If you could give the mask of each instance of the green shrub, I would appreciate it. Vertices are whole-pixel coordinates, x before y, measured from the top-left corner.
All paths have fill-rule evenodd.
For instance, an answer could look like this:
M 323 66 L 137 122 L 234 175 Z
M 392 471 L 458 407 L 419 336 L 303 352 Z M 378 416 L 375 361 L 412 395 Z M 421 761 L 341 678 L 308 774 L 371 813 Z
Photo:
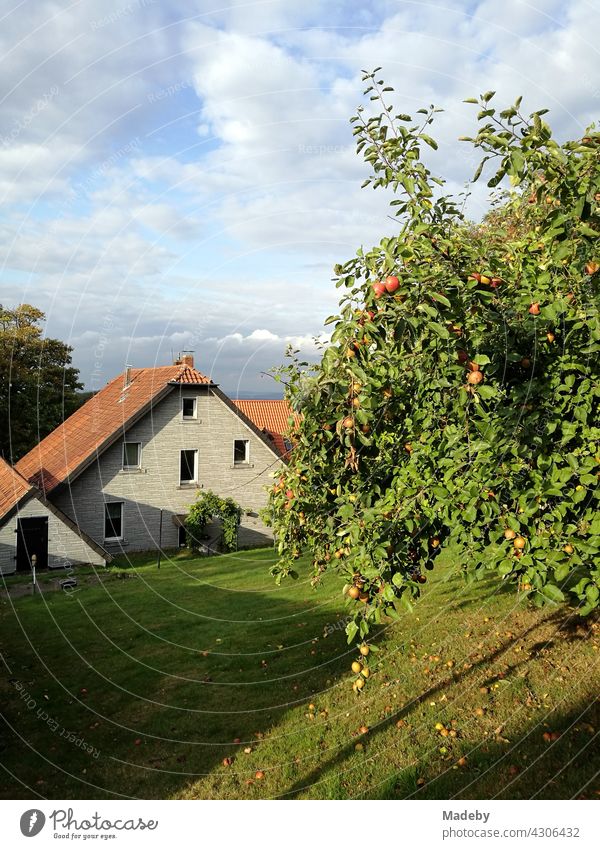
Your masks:
M 223 547 L 225 551 L 231 551 L 237 549 L 238 530 L 242 509 L 233 499 L 220 497 L 211 491 L 202 491 L 196 501 L 191 506 L 185 522 L 186 533 L 188 542 L 194 548 L 198 541 L 206 537 L 206 526 L 215 517 L 221 519 L 223 538 Z

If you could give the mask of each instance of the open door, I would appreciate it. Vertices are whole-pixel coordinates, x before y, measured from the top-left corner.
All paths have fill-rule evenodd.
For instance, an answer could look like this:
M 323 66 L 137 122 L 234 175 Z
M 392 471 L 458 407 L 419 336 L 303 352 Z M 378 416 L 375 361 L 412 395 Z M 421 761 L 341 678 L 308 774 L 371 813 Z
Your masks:
M 17 520 L 17 571 L 29 571 L 31 567 L 31 557 L 36 554 L 36 569 L 45 569 L 48 565 L 48 517 L 30 517 Z

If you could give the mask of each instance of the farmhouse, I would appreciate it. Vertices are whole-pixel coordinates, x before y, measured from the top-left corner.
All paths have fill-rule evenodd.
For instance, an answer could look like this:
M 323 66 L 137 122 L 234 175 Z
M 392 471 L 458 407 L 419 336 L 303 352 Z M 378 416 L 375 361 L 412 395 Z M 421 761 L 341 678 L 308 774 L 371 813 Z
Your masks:
M 171 366 L 128 369 L 104 387 L 17 463 L 9 487 L 16 493 L 7 500 L 17 503 L 19 491 L 52 513 L 54 526 L 59 519 L 79 541 L 77 559 L 92 563 L 117 553 L 177 547 L 184 541 L 183 521 L 190 505 L 202 488 L 232 498 L 243 507 L 239 538 L 241 547 L 268 542 L 272 535 L 259 516 L 273 473 L 285 463 L 289 409 L 286 401 L 232 401 L 212 380 L 195 369 L 192 355 L 184 355 Z M 0 535 L 7 538 L 13 532 L 13 552 L 2 561 L 2 572 L 14 571 L 19 560 L 14 551 L 14 526 L 11 530 L 0 518 Z M 47 547 L 49 565 L 54 565 L 49 536 Z M 46 551 L 43 530 L 37 546 Z M 90 552 L 80 548 L 85 540 Z

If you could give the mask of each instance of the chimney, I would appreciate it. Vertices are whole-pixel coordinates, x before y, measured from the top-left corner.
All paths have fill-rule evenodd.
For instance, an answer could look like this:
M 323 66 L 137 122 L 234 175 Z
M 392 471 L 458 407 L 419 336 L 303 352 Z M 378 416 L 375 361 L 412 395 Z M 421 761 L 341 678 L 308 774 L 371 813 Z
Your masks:
M 131 376 L 132 366 L 127 364 L 124 373 L 124 377 L 123 390 L 128 389 L 131 384 Z
M 184 351 L 179 354 L 177 359 L 175 360 L 174 365 L 184 365 L 194 369 L 194 351 Z

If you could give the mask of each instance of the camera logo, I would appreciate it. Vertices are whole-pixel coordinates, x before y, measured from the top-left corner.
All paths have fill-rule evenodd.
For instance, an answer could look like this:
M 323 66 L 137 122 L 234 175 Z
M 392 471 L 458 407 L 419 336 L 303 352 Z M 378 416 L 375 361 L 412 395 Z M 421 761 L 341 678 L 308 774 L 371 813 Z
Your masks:
M 44 827 L 46 818 L 43 812 L 38 809 L 31 809 L 22 814 L 20 821 L 20 828 L 23 835 L 27 837 L 32 837 L 38 835 Z

